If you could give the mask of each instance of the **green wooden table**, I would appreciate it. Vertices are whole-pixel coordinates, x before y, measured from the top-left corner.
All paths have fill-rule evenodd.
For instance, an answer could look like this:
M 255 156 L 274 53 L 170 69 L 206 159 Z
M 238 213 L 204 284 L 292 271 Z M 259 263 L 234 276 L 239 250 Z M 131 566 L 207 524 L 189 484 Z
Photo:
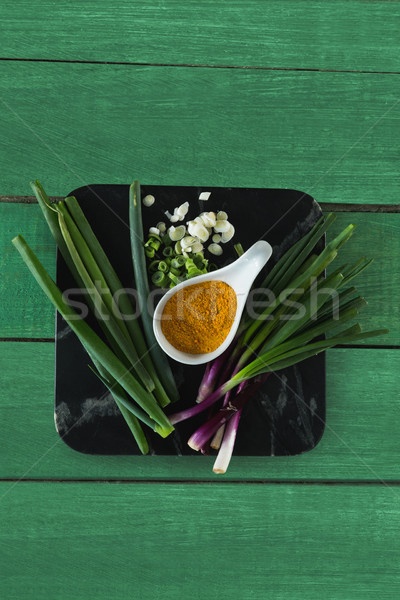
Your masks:
M 0 366 L 1 479 L 2 599 L 168 598 L 307 599 L 395 599 L 399 588 L 400 465 L 399 404 L 400 289 L 399 120 L 400 111 L 399 2 L 348 0 L 324 1 L 234 0 L 153 0 L 105 2 L 3 0 L 1 6 L 0 115 L 2 136 L 0 226 L 1 261 Z M 210 459 L 202 457 L 96 457 L 75 453 L 60 441 L 53 424 L 54 344 L 54 314 L 9 242 L 21 231 L 52 274 L 56 268 L 54 246 L 29 191 L 29 181 L 37 176 L 56 197 L 87 183 L 129 183 L 134 176 L 149 184 L 296 188 L 311 193 L 325 208 L 338 213 L 336 229 L 351 221 L 358 224 L 358 232 L 344 252 L 351 259 L 367 253 L 377 259 L 357 284 L 370 301 L 362 322 L 372 327 L 390 326 L 391 335 L 357 347 L 333 349 L 327 353 L 327 420 L 324 438 L 313 452 L 290 458 L 236 458 L 225 477 L 212 476 Z

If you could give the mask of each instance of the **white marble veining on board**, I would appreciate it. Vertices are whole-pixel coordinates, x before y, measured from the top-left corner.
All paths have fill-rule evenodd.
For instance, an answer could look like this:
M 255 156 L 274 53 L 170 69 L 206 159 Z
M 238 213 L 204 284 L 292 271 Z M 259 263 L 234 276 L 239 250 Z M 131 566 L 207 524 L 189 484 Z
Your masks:
M 89 422 L 94 421 L 100 418 L 116 416 L 120 414 L 119 409 L 114 400 L 111 394 L 108 392 L 100 397 L 89 397 L 81 402 L 79 415 L 72 415 L 67 402 L 62 402 L 57 405 L 57 409 L 54 415 L 56 428 L 60 435 L 64 434 L 72 427 L 78 427 Z

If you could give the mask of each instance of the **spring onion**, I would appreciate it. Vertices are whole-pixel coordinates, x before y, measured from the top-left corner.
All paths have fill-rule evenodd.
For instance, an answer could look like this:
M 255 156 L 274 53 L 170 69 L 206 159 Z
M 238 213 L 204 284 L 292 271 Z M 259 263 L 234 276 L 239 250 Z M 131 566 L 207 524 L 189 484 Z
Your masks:
M 219 244 L 213 243 L 208 246 L 208 249 L 210 253 L 216 256 L 220 256 L 223 252 L 222 248 Z
M 146 195 L 143 199 L 143 205 L 147 207 L 149 207 L 153 205 L 155 201 L 155 197 L 152 195 Z
M 136 372 L 150 392 L 155 388 L 154 383 L 141 362 L 127 331 L 124 321 L 115 319 L 113 309 L 115 309 L 115 304 L 111 296 L 112 306 L 106 304 L 106 298 L 111 295 L 107 286 L 100 294 L 98 287 L 98 280 L 92 279 L 75 245 L 67 225 L 63 213 L 59 208 L 59 223 L 61 232 L 76 268 L 82 280 L 87 291 L 98 311 L 102 315 L 102 319 L 110 334 L 126 356 L 132 365 Z M 96 265 L 90 253 L 87 262 L 93 266 Z M 87 247 L 82 247 L 82 251 L 87 250 Z M 99 270 L 99 277 L 103 275 Z M 96 272 L 95 267 L 92 272 Z
M 235 229 L 233 225 L 231 224 L 230 223 L 228 230 L 221 233 L 221 241 L 222 243 L 226 243 L 230 241 L 233 237 L 235 233 Z
M 169 257 L 173 256 L 173 250 L 171 246 L 164 247 L 162 253 L 164 257 Z
M 199 200 L 203 201 L 207 201 L 209 198 L 211 194 L 211 192 L 201 192 L 199 196 Z
M 197 402 L 194 406 L 174 414 L 170 418 L 174 424 L 198 414 L 214 406 L 217 401 L 224 397 L 223 406 L 190 437 L 189 444 L 193 449 L 205 451 L 210 445 L 220 449 L 214 468 L 215 473 L 225 472 L 231 456 L 242 409 L 254 393 L 255 387 L 272 372 L 286 368 L 339 344 L 355 343 L 367 338 L 388 333 L 387 329 L 363 332 L 358 324 L 343 329 L 344 324 L 356 318 L 359 311 L 367 302 L 360 296 L 354 297 L 355 287 L 346 287 L 351 280 L 365 269 L 371 263 L 364 257 L 352 265 L 342 265 L 326 277 L 325 270 L 335 259 L 341 248 L 352 236 L 355 226 L 351 224 L 338 235 L 318 254 L 316 246 L 334 220 L 334 215 L 328 215 L 327 220 L 320 219 L 311 230 L 282 256 L 264 280 L 262 287 L 272 292 L 277 301 L 268 303 L 258 318 L 243 316 L 236 338 L 232 343 L 228 356 L 223 355 L 208 365 L 198 392 Z M 300 301 L 304 312 L 299 316 L 294 308 L 293 301 Z M 340 328 L 342 330 L 325 339 L 318 338 Z M 337 305 L 337 314 L 333 313 L 332 295 Z M 239 255 L 244 250 L 239 246 L 235 246 Z
M 186 231 L 185 225 L 181 225 L 177 227 L 171 226 L 168 230 L 168 234 L 171 239 L 171 240 L 176 242 L 182 240 L 182 239 L 185 235 Z
M 164 437 L 170 433 L 173 429 L 170 422 L 153 397 L 133 376 L 103 341 L 90 327 L 69 305 L 64 299 L 63 295 L 26 242 L 23 237 L 19 235 L 11 241 L 18 251 L 37 282 L 67 323 L 82 342 L 85 347 L 96 360 L 103 365 L 112 376 L 149 416 L 155 423 L 154 429 Z
M 147 305 L 147 301 L 150 295 L 149 283 L 147 278 L 146 259 L 144 249 L 144 243 L 140 196 L 140 185 L 137 180 L 130 186 L 129 199 L 129 209 L 132 255 L 135 279 L 138 293 L 139 304 L 145 336 L 149 347 L 149 351 L 159 374 L 160 379 L 169 397 L 174 400 L 177 400 L 179 395 L 167 358 L 156 341 L 153 330 L 152 317 L 149 313 Z
M 148 451 L 148 444 L 138 419 L 162 435 L 167 435 L 173 428 L 157 404 L 156 397 L 161 407 L 169 403 L 170 399 L 162 386 L 155 368 L 148 353 L 147 346 L 136 317 L 136 310 L 121 283 L 78 204 L 74 197 L 67 197 L 65 201 L 51 204 L 41 184 L 36 180 L 31 185 L 54 238 L 78 286 L 87 290 L 86 298 L 89 308 L 95 313 L 109 346 L 90 329 L 71 308 L 22 237 L 17 237 L 13 242 L 36 279 L 85 347 L 95 365 L 96 373 L 108 387 L 143 453 Z M 161 244 L 161 238 L 152 231 L 151 246 L 153 250 Z
M 123 287 L 121 282 L 102 247 L 92 229 L 77 201 L 75 197 L 66 197 L 65 202 L 67 208 L 90 250 L 97 265 L 101 265 L 101 270 L 105 280 L 113 296 L 116 300 L 120 313 L 123 317 L 131 339 L 144 366 L 154 383 L 155 387 L 155 395 L 161 406 L 166 406 L 170 401 L 162 385 L 147 348 L 146 342 L 136 315 L 136 308 L 132 303 L 131 298 Z
M 161 233 L 165 233 L 166 229 L 166 224 L 163 222 L 158 222 L 156 225 L 156 227 L 159 231 Z

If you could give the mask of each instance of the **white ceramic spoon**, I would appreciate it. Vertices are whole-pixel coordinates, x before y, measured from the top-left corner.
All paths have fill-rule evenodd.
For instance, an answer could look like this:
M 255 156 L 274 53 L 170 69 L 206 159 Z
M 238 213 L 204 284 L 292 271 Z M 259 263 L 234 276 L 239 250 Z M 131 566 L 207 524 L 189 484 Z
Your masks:
M 159 302 L 154 313 L 153 326 L 155 336 L 162 349 L 172 358 L 182 363 L 195 365 L 208 362 L 219 356 L 229 345 L 235 336 L 251 285 L 258 274 L 272 255 L 272 248 L 268 242 L 262 240 L 255 243 L 240 257 L 236 261 L 225 267 L 213 272 L 198 276 L 192 279 L 182 282 L 167 292 Z M 202 283 L 208 281 L 221 281 L 231 286 L 236 293 L 237 299 L 237 309 L 232 326 L 226 338 L 218 348 L 211 353 L 193 354 L 183 352 L 175 348 L 166 338 L 162 331 L 161 324 L 161 318 L 166 302 L 176 293 L 184 287 Z

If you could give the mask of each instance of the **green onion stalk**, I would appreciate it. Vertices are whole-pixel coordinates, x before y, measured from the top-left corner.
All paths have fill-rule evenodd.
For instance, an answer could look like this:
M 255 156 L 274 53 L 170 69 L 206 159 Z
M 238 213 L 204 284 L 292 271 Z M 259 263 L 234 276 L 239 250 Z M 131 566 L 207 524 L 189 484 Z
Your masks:
M 66 301 L 64 296 L 21 235 L 13 239 L 13 243 L 36 280 L 50 300 L 80 340 L 94 365 L 94 371 L 111 393 L 143 454 L 149 451 L 146 435 L 142 428 L 143 423 L 165 438 L 174 428 L 162 409 L 179 396 L 168 364 L 164 356 L 160 356 L 150 347 L 154 342 L 147 334 L 148 323 L 144 324 L 144 334 L 136 315 L 136 308 L 121 283 L 78 203 L 75 197 L 68 197 L 63 201 L 52 204 L 40 183 L 36 180 L 31 185 L 53 237 L 71 273 L 79 287 L 86 290 L 87 304 L 96 317 L 105 339 L 100 338 Z M 135 276 L 138 283 L 148 278 L 140 260 L 135 256 Z M 140 230 L 139 222 L 135 222 L 135 232 Z
M 238 332 L 228 351 L 207 365 L 199 390 L 196 404 L 188 409 L 170 415 L 170 422 L 175 424 L 208 410 L 214 410 L 214 414 L 192 434 L 188 442 L 191 448 L 207 454 L 210 448 L 219 450 L 214 467 L 215 473 L 224 473 L 229 465 L 243 408 L 270 374 L 298 363 L 337 345 L 352 344 L 371 337 L 389 333 L 387 329 L 362 332 L 359 324 L 342 327 L 358 317 L 359 310 L 367 304 L 364 298 L 356 295 L 357 289 L 347 285 L 373 262 L 364 257 L 351 265 L 343 264 L 326 276 L 325 271 L 340 254 L 340 249 L 351 237 L 356 226 L 352 224 L 348 226 L 318 253 L 318 243 L 335 220 L 335 215 L 329 214 L 326 219 L 322 218 L 295 244 L 281 257 L 266 276 L 259 288 L 270 291 L 268 296 L 276 299 L 267 305 L 261 313 L 254 318 L 243 314 Z M 300 303 L 303 313 L 297 309 Z

